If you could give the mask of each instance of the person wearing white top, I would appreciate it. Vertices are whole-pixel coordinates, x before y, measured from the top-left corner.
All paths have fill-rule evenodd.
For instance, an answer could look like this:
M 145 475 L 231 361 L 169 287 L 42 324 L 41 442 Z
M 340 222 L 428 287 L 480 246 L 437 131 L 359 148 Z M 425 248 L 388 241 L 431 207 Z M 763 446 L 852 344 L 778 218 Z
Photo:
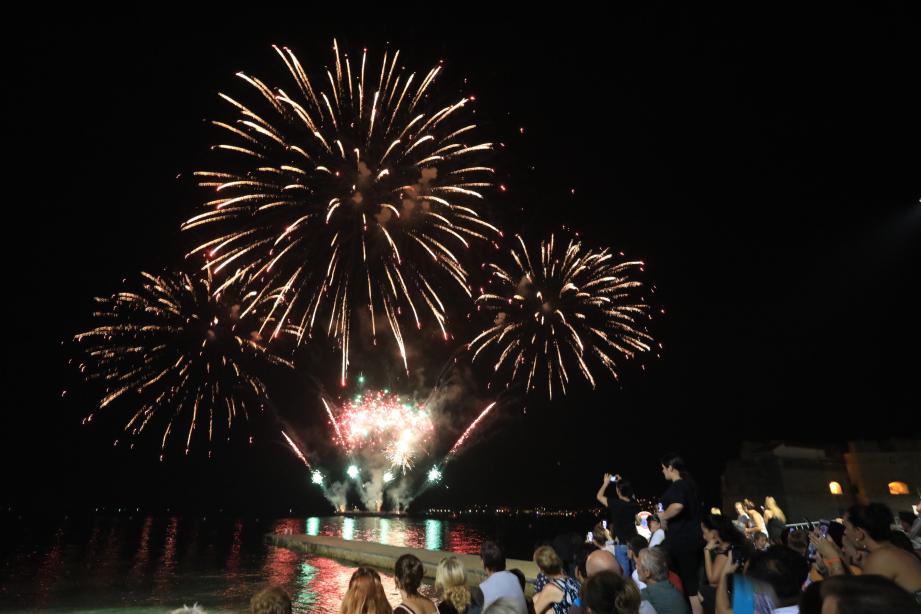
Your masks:
M 649 547 L 651 548 L 661 545 L 664 541 L 666 536 L 665 532 L 662 528 L 658 516 L 654 515 L 650 515 L 646 520 L 651 535 L 649 538 Z
M 506 599 L 507 603 L 514 607 L 517 614 L 527 614 L 527 606 L 520 582 L 517 576 L 505 570 L 505 555 L 499 546 L 493 542 L 487 541 L 481 545 L 480 556 L 488 578 L 478 585 L 483 595 L 482 611 L 485 611 L 491 604 L 500 599 Z

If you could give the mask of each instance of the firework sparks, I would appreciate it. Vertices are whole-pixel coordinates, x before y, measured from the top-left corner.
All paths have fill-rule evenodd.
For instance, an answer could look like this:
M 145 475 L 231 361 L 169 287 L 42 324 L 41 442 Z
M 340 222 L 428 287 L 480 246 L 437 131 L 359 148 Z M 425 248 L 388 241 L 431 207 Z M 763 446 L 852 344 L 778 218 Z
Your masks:
M 74 337 L 85 354 L 85 370 L 88 380 L 101 382 L 106 386 L 98 410 L 118 402 L 133 403 L 135 407 L 123 429 L 133 436 L 139 435 L 154 424 L 161 424 L 161 460 L 171 433 L 184 429 L 185 452 L 189 452 L 196 429 L 206 429 L 209 445 L 221 435 L 229 438 L 233 421 L 241 416 L 248 420 L 252 405 L 261 403 L 267 398 L 264 383 L 249 370 L 260 363 L 293 367 L 290 363 L 268 352 L 241 317 L 238 306 L 222 304 L 215 296 L 210 278 L 194 278 L 184 273 L 168 273 L 157 275 L 142 273 L 143 281 L 138 288 L 122 291 L 110 297 L 96 299 L 100 306 L 94 315 L 99 325 Z M 93 412 L 84 421 L 92 421 Z
M 318 485 L 322 485 L 324 481 L 324 477 L 322 473 L 318 470 L 313 470 L 311 477 L 312 483 Z
M 393 467 L 399 467 L 404 473 L 411 468 L 415 457 L 426 450 L 434 432 L 434 427 L 428 411 L 402 400 L 398 396 L 382 392 L 371 392 L 358 395 L 341 408 L 339 419 L 344 446 L 349 453 L 362 450 L 385 455 Z
M 271 87 L 257 78 L 238 72 L 247 90 L 239 96 L 220 95 L 236 115 L 232 121 L 214 121 L 223 138 L 213 149 L 221 156 L 220 170 L 195 172 L 200 186 L 212 191 L 205 210 L 186 221 L 183 229 L 202 233 L 202 242 L 192 253 L 205 253 L 208 270 L 243 281 L 252 292 L 246 311 L 267 304 L 262 329 L 295 334 L 299 343 L 320 327 L 341 345 L 341 380 L 345 386 L 350 343 L 359 313 L 369 316 L 371 337 L 376 339 L 379 316 L 393 338 L 408 370 L 404 340 L 407 321 L 416 328 L 432 322 L 448 340 L 445 289 L 455 285 L 471 296 L 462 252 L 474 241 L 494 238 L 499 230 L 481 218 L 479 207 L 493 184 L 494 169 L 481 162 L 493 144 L 475 139 L 476 128 L 467 110 L 472 97 L 436 104 L 439 65 L 424 73 L 410 73 L 397 63 L 399 53 L 385 54 L 378 70 L 364 52 L 359 59 L 341 53 L 334 40 L 335 70 L 310 75 L 290 49 L 274 47 L 291 76 L 290 85 Z
M 638 295 L 643 285 L 633 277 L 644 265 L 638 261 L 618 261 L 610 251 L 585 249 L 577 240 L 559 241 L 552 235 L 541 243 L 535 260 L 520 236 L 516 236 L 517 244 L 511 251 L 511 267 L 505 268 L 496 264 L 489 264 L 493 286 L 476 299 L 477 308 L 495 316 L 491 325 L 470 343 L 474 361 L 489 350 L 498 355 L 492 370 L 509 373 L 509 382 L 525 378 L 525 391 L 529 392 L 545 383 L 548 396 L 552 399 L 555 387 L 564 395 L 574 373 L 578 373 L 594 387 L 596 383 L 592 368 L 596 365 L 618 378 L 616 356 L 631 360 L 639 353 L 650 351 L 653 340 L 642 324 L 649 319 L 649 308 Z
M 309 462 L 303 453 L 300 449 L 288 435 L 282 429 L 281 433 L 294 453 L 304 464 L 308 469 L 312 468 Z
M 489 413 L 493 409 L 497 403 L 493 402 L 488 405 L 470 425 L 464 432 L 450 450 L 447 456 L 448 459 L 453 458 L 462 448 L 470 436 L 475 430 L 479 424 Z

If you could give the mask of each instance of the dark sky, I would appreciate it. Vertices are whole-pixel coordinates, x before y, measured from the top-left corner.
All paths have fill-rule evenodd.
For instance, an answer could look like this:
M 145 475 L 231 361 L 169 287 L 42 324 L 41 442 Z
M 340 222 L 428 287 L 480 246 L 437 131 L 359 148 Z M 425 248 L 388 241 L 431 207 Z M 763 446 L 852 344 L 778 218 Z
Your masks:
M 666 313 L 654 327 L 665 348 L 661 359 L 625 369 L 621 381 L 556 402 L 509 402 L 481 442 L 447 470 L 449 487 L 426 492 L 425 505 L 476 503 L 590 504 L 601 473 L 614 469 L 634 479 L 642 495 L 664 490 L 656 459 L 670 448 L 683 451 L 709 497 L 716 497 L 722 465 L 744 440 L 783 440 L 833 444 L 853 438 L 920 434 L 907 416 L 918 409 L 921 254 L 921 43 L 918 20 L 904 10 L 820 13 L 613 13 L 593 8 L 535 15 L 426 8 L 354 15 L 296 13 L 200 17 L 136 14 L 111 22 L 85 17 L 72 21 L 26 20 L 8 60 L 7 177 L 5 193 L 9 346 L 3 453 L 5 499 L 20 507 L 92 507 L 98 504 L 179 506 L 224 505 L 258 509 L 321 508 L 296 461 L 271 433 L 255 428 L 256 446 L 220 451 L 212 462 L 194 456 L 157 463 L 154 448 L 131 454 L 110 447 L 118 427 L 80 428 L 88 397 L 67 365 L 70 349 L 60 343 L 88 325 L 92 297 L 112 292 L 122 278 L 172 263 L 183 247 L 177 225 L 194 211 L 196 197 L 181 177 L 196 169 L 211 141 L 202 119 L 222 116 L 215 92 L 236 87 L 232 73 L 242 69 L 277 80 L 285 77 L 270 44 L 288 44 L 305 63 L 328 63 L 331 39 L 379 54 L 388 40 L 415 67 L 445 59 L 448 85 L 467 77 L 483 127 L 506 145 L 500 164 L 511 191 L 493 205 L 492 217 L 506 229 L 540 236 L 566 223 L 593 243 L 611 245 L 643 260 Z M 306 384 L 286 382 L 276 399 L 279 412 L 298 425 L 310 424 L 316 403 Z M 322 353 L 303 359 L 302 366 L 336 359 Z M 445 357 L 435 352 L 427 373 Z

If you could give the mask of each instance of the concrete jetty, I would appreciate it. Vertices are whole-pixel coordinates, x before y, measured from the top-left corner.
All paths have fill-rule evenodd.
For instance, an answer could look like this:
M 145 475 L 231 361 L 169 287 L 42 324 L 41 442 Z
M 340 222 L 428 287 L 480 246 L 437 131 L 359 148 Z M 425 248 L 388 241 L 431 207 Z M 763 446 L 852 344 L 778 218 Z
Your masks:
M 267 543 L 288 549 L 333 559 L 362 566 L 371 566 L 392 574 L 396 560 L 403 554 L 413 554 L 421 560 L 424 566 L 426 579 L 434 580 L 437 565 L 442 558 L 452 555 L 457 557 L 465 567 L 468 586 L 475 587 L 487 577 L 479 556 L 473 555 L 394 546 L 363 541 L 350 540 L 334 537 L 282 534 L 273 534 L 266 535 Z M 527 583 L 527 594 L 533 594 L 533 586 L 539 570 L 534 562 L 507 558 L 507 569 L 519 569 L 524 573 Z

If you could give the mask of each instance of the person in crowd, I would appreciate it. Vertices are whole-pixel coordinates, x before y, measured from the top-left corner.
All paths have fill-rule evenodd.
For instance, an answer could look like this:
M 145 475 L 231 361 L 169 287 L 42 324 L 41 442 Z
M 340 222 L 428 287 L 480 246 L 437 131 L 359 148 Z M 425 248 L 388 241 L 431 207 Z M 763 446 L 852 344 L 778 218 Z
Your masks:
M 442 559 L 439 563 L 436 570 L 435 585 L 436 592 L 441 600 L 437 605 L 438 614 L 464 614 L 471 602 L 471 594 L 466 585 L 466 571 L 456 556 L 450 556 Z
M 764 504 L 764 512 L 763 517 L 770 542 L 774 544 L 780 544 L 783 533 L 786 527 L 786 516 L 775 500 L 773 496 L 766 496 Z
M 557 554 L 563 562 L 564 570 L 569 576 L 575 576 L 575 553 L 581 544 L 585 543 L 584 536 L 574 531 L 569 531 L 556 536 L 549 545 L 555 550 Z
M 664 542 L 666 535 L 658 516 L 653 514 L 646 518 L 647 526 L 650 532 L 649 543 L 649 547 L 652 548 L 660 545 Z
M 738 529 L 742 532 L 747 534 L 747 529 L 753 527 L 754 523 L 751 517 L 746 512 L 742 502 L 737 500 L 734 505 L 737 516 L 737 518 L 735 522 Z
M 751 536 L 757 532 L 761 532 L 769 536 L 763 515 L 761 513 L 751 499 L 744 499 L 743 504 L 747 515 L 752 519 L 753 526 L 745 530 L 746 535 Z
M 698 577 L 702 551 L 700 523 L 700 501 L 697 488 L 682 457 L 676 454 L 669 454 L 662 458 L 660 462 L 663 475 L 670 485 L 661 498 L 663 509 L 658 515 L 660 520 L 664 522 L 666 531 L 666 538 L 663 546 L 668 550 L 673 568 L 677 571 L 686 595 L 696 596 L 698 592 Z M 692 613 L 702 614 L 702 607 L 698 599 L 691 601 Z
M 865 576 L 836 576 L 824 581 L 812 584 L 804 591 L 799 604 L 799 614 L 879 614 L 884 613 L 921 614 L 921 606 L 915 602 L 911 595 L 890 580 L 875 575 Z
M 575 564 L 575 578 L 582 586 L 588 578 L 587 565 L 587 559 L 592 553 L 599 550 L 593 543 L 585 543 L 576 551 Z
M 700 579 L 698 595 L 690 595 L 692 605 L 696 597 L 701 602 L 704 612 L 713 612 L 715 608 L 715 601 L 716 592 L 722 573 L 723 568 L 729 560 L 731 550 L 735 548 L 737 552 L 744 553 L 745 558 L 749 558 L 753 548 L 744 535 L 737 530 L 733 522 L 725 516 L 719 516 L 710 514 L 703 517 L 701 524 L 701 532 L 706 544 L 703 551 L 704 571 Z
M 750 583 L 758 588 L 758 592 L 754 594 L 752 602 L 747 603 L 750 609 L 753 604 L 755 612 L 769 612 L 773 614 L 797 614 L 803 586 L 809 571 L 808 561 L 790 548 L 783 546 L 770 546 L 767 551 L 755 553 L 746 567 L 745 575 L 733 582 L 734 598 L 738 599 L 743 592 L 743 586 Z M 716 596 L 716 614 L 734 614 L 733 601 L 729 594 L 730 577 L 739 569 L 739 562 L 731 556 L 723 568 Z M 740 610 L 739 614 L 745 614 Z
M 845 538 L 850 539 L 858 548 L 867 550 L 867 555 L 862 561 L 863 574 L 879 575 L 889 579 L 914 596 L 917 601 L 921 604 L 921 560 L 916 556 L 892 544 L 890 540 L 892 533 L 892 513 L 885 504 L 873 503 L 867 505 L 854 505 L 847 510 L 844 521 L 845 529 Z M 810 538 L 827 566 L 831 575 L 843 575 L 847 573 L 843 553 L 832 540 L 815 533 Z
M 636 568 L 639 552 L 649 546 L 649 542 L 645 538 L 640 535 L 636 535 L 628 542 L 628 556 L 633 570 L 630 575 L 634 582 L 638 582 L 638 578 Z M 642 589 L 643 587 L 638 585 L 638 587 Z M 625 578 L 627 575 L 625 572 Z
M 508 600 L 516 610 L 517 614 L 527 614 L 527 607 L 524 594 L 515 575 L 505 570 L 506 566 L 505 554 L 499 545 L 492 541 L 484 541 L 480 548 L 480 555 L 487 578 L 478 586 L 483 598 L 481 606 L 484 612 L 497 600 L 503 598 Z
M 596 499 L 608 508 L 609 518 L 608 527 L 616 542 L 615 554 L 621 566 L 628 575 L 633 571 L 627 552 L 627 545 L 632 537 L 637 534 L 636 523 L 636 516 L 640 511 L 640 507 L 636 501 L 632 484 L 618 475 L 604 474 L 603 481 L 596 495 Z M 613 479 L 614 493 L 611 497 L 608 489 Z
M 786 546 L 802 556 L 807 556 L 809 541 L 809 532 L 802 530 L 795 530 L 788 533 L 786 542 Z
M 610 539 L 608 531 L 600 521 L 593 527 L 592 534 L 592 543 L 598 548 L 607 550 L 616 555 L 616 549 L 612 539 Z
M 770 543 L 767 536 L 762 533 L 756 533 L 752 539 L 754 549 L 758 551 L 764 551 L 769 547 Z
M 639 614 L 641 610 L 641 604 L 650 602 L 643 602 L 638 589 L 633 583 L 612 571 L 602 571 L 590 577 L 584 588 L 582 599 L 585 611 L 590 614 Z
M 404 554 L 397 559 L 394 570 L 394 580 L 401 597 L 401 603 L 394 609 L 394 613 L 407 614 L 435 614 L 436 610 L 435 604 L 429 599 L 421 595 L 419 591 L 424 574 L 424 568 L 420 559 L 412 554 Z
M 551 609 L 556 614 L 566 614 L 578 598 L 580 589 L 579 583 L 564 572 L 562 561 L 551 546 L 541 546 L 534 552 L 534 561 L 547 580 L 539 592 L 534 595 L 533 601 L 536 614 L 543 614 Z
M 913 533 L 914 525 L 918 523 L 919 517 L 917 517 L 911 512 L 904 511 L 899 513 L 897 521 L 900 529 L 909 539 L 913 549 L 916 553 L 921 551 L 921 531 Z
M 483 614 L 517 614 L 518 610 L 515 600 L 507 598 L 501 598 L 496 600 L 487 608 L 483 612 Z
M 359 567 L 350 578 L 348 589 L 340 607 L 340 614 L 392 614 L 392 610 L 382 585 L 380 576 L 376 570 L 368 567 Z
M 292 604 L 289 594 L 280 586 L 274 585 L 263 589 L 258 592 L 251 598 L 250 605 L 250 614 L 291 614 L 292 610 Z
M 688 601 L 669 581 L 668 554 L 661 548 L 654 547 L 641 550 L 638 559 L 637 572 L 639 579 L 645 586 L 640 592 L 642 598 L 650 603 L 655 609 L 658 614 L 689 614 L 690 611 Z

